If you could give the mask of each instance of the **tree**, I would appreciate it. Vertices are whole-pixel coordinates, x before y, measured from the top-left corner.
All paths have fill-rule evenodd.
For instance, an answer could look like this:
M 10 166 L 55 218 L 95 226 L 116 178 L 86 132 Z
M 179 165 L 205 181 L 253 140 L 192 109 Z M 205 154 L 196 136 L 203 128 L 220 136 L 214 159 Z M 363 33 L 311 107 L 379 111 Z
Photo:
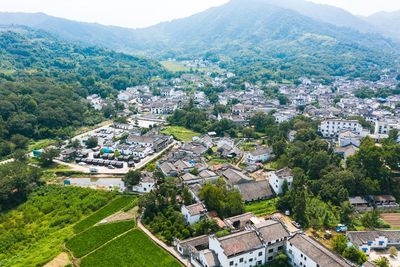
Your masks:
M 26 149 L 28 146 L 29 142 L 29 138 L 26 137 L 22 135 L 18 134 L 11 136 L 10 140 L 15 146 L 15 148 L 20 149 Z
M 389 249 L 389 252 L 390 256 L 394 258 L 397 257 L 398 253 L 397 248 L 393 246 L 392 245 Z
M 367 261 L 367 257 L 362 251 L 357 248 L 353 246 L 350 246 L 345 249 L 343 253 L 343 256 L 351 261 L 360 265 Z
M 380 257 L 380 258 L 372 262 L 377 266 L 380 267 L 390 267 L 389 260 L 385 257 Z
M 337 234 L 332 240 L 332 247 L 334 251 L 340 254 L 344 254 L 343 253 L 347 247 L 348 240 L 346 236 L 342 234 Z
M 380 223 L 380 219 L 379 214 L 377 210 L 374 210 L 370 212 L 367 212 L 362 216 L 361 221 L 364 227 L 371 229 L 376 228 L 374 227 L 379 227 Z
M 201 220 L 193 225 L 194 233 L 197 236 L 201 235 L 205 235 L 217 232 L 220 229 L 217 223 L 214 219 L 205 218 Z
M 47 167 L 51 165 L 52 164 L 54 159 L 60 155 L 60 150 L 56 148 L 46 148 L 42 153 L 39 159 L 40 162 L 43 167 Z
M 138 170 L 131 170 L 124 176 L 123 180 L 125 184 L 125 186 L 131 189 L 132 187 L 133 186 L 137 186 L 135 185 L 139 184 L 141 177 L 141 172 Z
M 98 146 L 98 139 L 95 137 L 89 137 L 86 142 L 87 149 L 88 148 L 94 148 Z
M 193 197 L 192 195 L 189 191 L 188 187 L 186 186 L 184 186 L 182 190 L 182 198 L 185 205 L 190 205 L 194 203 Z

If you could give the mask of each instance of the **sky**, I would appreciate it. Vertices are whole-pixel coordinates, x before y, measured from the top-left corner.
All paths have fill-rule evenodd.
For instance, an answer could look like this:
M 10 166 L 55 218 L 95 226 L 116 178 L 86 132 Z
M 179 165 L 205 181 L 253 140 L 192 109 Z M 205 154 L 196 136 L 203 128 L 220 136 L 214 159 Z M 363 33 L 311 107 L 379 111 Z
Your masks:
M 221 5 L 228 2 L 230 0 L 0 0 L 0 11 L 17 12 L 43 12 L 50 15 L 79 21 L 92 22 L 96 22 L 107 25 L 112 25 L 135 28 L 150 26 L 160 22 L 189 16 L 207 9 L 211 7 Z M 328 4 L 343 8 L 357 15 L 368 15 L 380 11 L 389 11 L 400 10 L 400 0 L 309 0 L 314 2 Z

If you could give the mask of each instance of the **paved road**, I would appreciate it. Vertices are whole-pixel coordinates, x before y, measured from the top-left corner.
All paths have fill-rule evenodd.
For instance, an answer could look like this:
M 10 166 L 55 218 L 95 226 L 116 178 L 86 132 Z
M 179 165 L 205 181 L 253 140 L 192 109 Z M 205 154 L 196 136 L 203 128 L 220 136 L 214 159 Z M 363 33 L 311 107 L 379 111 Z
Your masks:
M 163 242 L 160 240 L 155 236 L 141 223 L 140 218 L 138 218 L 137 223 L 138 228 L 140 229 L 155 242 L 155 243 L 168 252 L 174 257 L 181 262 L 184 266 L 190 267 L 194 266 L 190 263 L 190 260 L 184 258 L 172 247 L 168 246 Z
M 14 161 L 14 159 L 9 159 L 7 160 L 1 161 L 0 164 L 1 165 L 9 163 Z

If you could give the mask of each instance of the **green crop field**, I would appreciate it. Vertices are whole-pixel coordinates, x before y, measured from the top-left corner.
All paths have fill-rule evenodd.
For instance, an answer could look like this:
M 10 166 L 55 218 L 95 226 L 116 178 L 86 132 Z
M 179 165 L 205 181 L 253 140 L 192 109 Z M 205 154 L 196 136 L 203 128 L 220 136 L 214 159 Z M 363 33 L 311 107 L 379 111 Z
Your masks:
M 133 230 L 107 244 L 93 253 L 81 259 L 80 267 L 106 267 L 111 266 L 116 267 L 123 266 L 140 267 L 144 266 L 149 267 L 163 267 L 163 266 L 167 267 L 182 266 L 174 258 L 154 243 L 140 230 Z
M 77 223 L 74 227 L 74 232 L 79 233 L 87 229 L 103 219 L 109 216 L 122 209 L 133 201 L 134 201 L 136 197 L 128 196 L 122 196 L 115 199 L 110 203 L 104 207 L 93 214 Z
M 271 214 L 277 211 L 276 205 L 278 200 L 277 196 L 276 198 L 254 202 L 249 203 L 245 204 L 245 211 L 254 213 L 257 216 L 262 216 Z
M 73 238 L 66 242 L 66 247 L 73 252 L 73 255 L 78 258 L 83 256 L 94 250 L 113 238 L 133 228 L 135 225 L 134 221 L 121 221 L 92 227 L 85 231 L 73 237 Z
M 195 132 L 186 128 L 179 126 L 172 126 L 162 131 L 163 134 L 172 135 L 176 140 L 181 141 L 192 141 L 192 138 L 198 136 L 200 136 L 200 133 Z
M 30 195 L 27 201 L 14 209 L 0 214 L 0 266 L 24 267 L 27 266 L 42 266 L 63 251 L 62 245 L 65 241 L 73 236 L 73 224 L 88 215 L 99 209 L 111 201 L 115 197 L 115 193 L 102 191 L 97 191 L 85 188 L 54 186 L 54 185 L 42 187 Z

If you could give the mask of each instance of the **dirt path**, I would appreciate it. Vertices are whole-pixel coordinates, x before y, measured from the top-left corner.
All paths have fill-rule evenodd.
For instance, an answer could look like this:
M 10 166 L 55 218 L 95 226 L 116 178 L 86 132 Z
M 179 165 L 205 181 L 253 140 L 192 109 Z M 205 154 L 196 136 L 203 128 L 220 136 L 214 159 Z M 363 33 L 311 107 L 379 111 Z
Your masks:
M 155 236 L 141 223 L 140 219 L 138 219 L 137 223 L 137 227 L 140 229 L 158 245 L 162 248 L 168 252 L 174 257 L 181 262 L 184 266 L 190 267 L 194 266 L 190 263 L 190 260 L 184 258 L 178 253 L 176 251 L 173 247 L 168 246 L 163 242 L 160 240 Z
M 51 261 L 44 265 L 44 267 L 63 267 L 71 263 L 71 262 L 67 253 L 66 252 L 62 252 Z
M 97 223 L 96 225 L 97 225 L 114 222 L 129 220 L 135 219 L 137 214 L 138 207 L 136 207 L 126 212 L 122 211 L 116 212 L 118 213 L 113 214 Z

